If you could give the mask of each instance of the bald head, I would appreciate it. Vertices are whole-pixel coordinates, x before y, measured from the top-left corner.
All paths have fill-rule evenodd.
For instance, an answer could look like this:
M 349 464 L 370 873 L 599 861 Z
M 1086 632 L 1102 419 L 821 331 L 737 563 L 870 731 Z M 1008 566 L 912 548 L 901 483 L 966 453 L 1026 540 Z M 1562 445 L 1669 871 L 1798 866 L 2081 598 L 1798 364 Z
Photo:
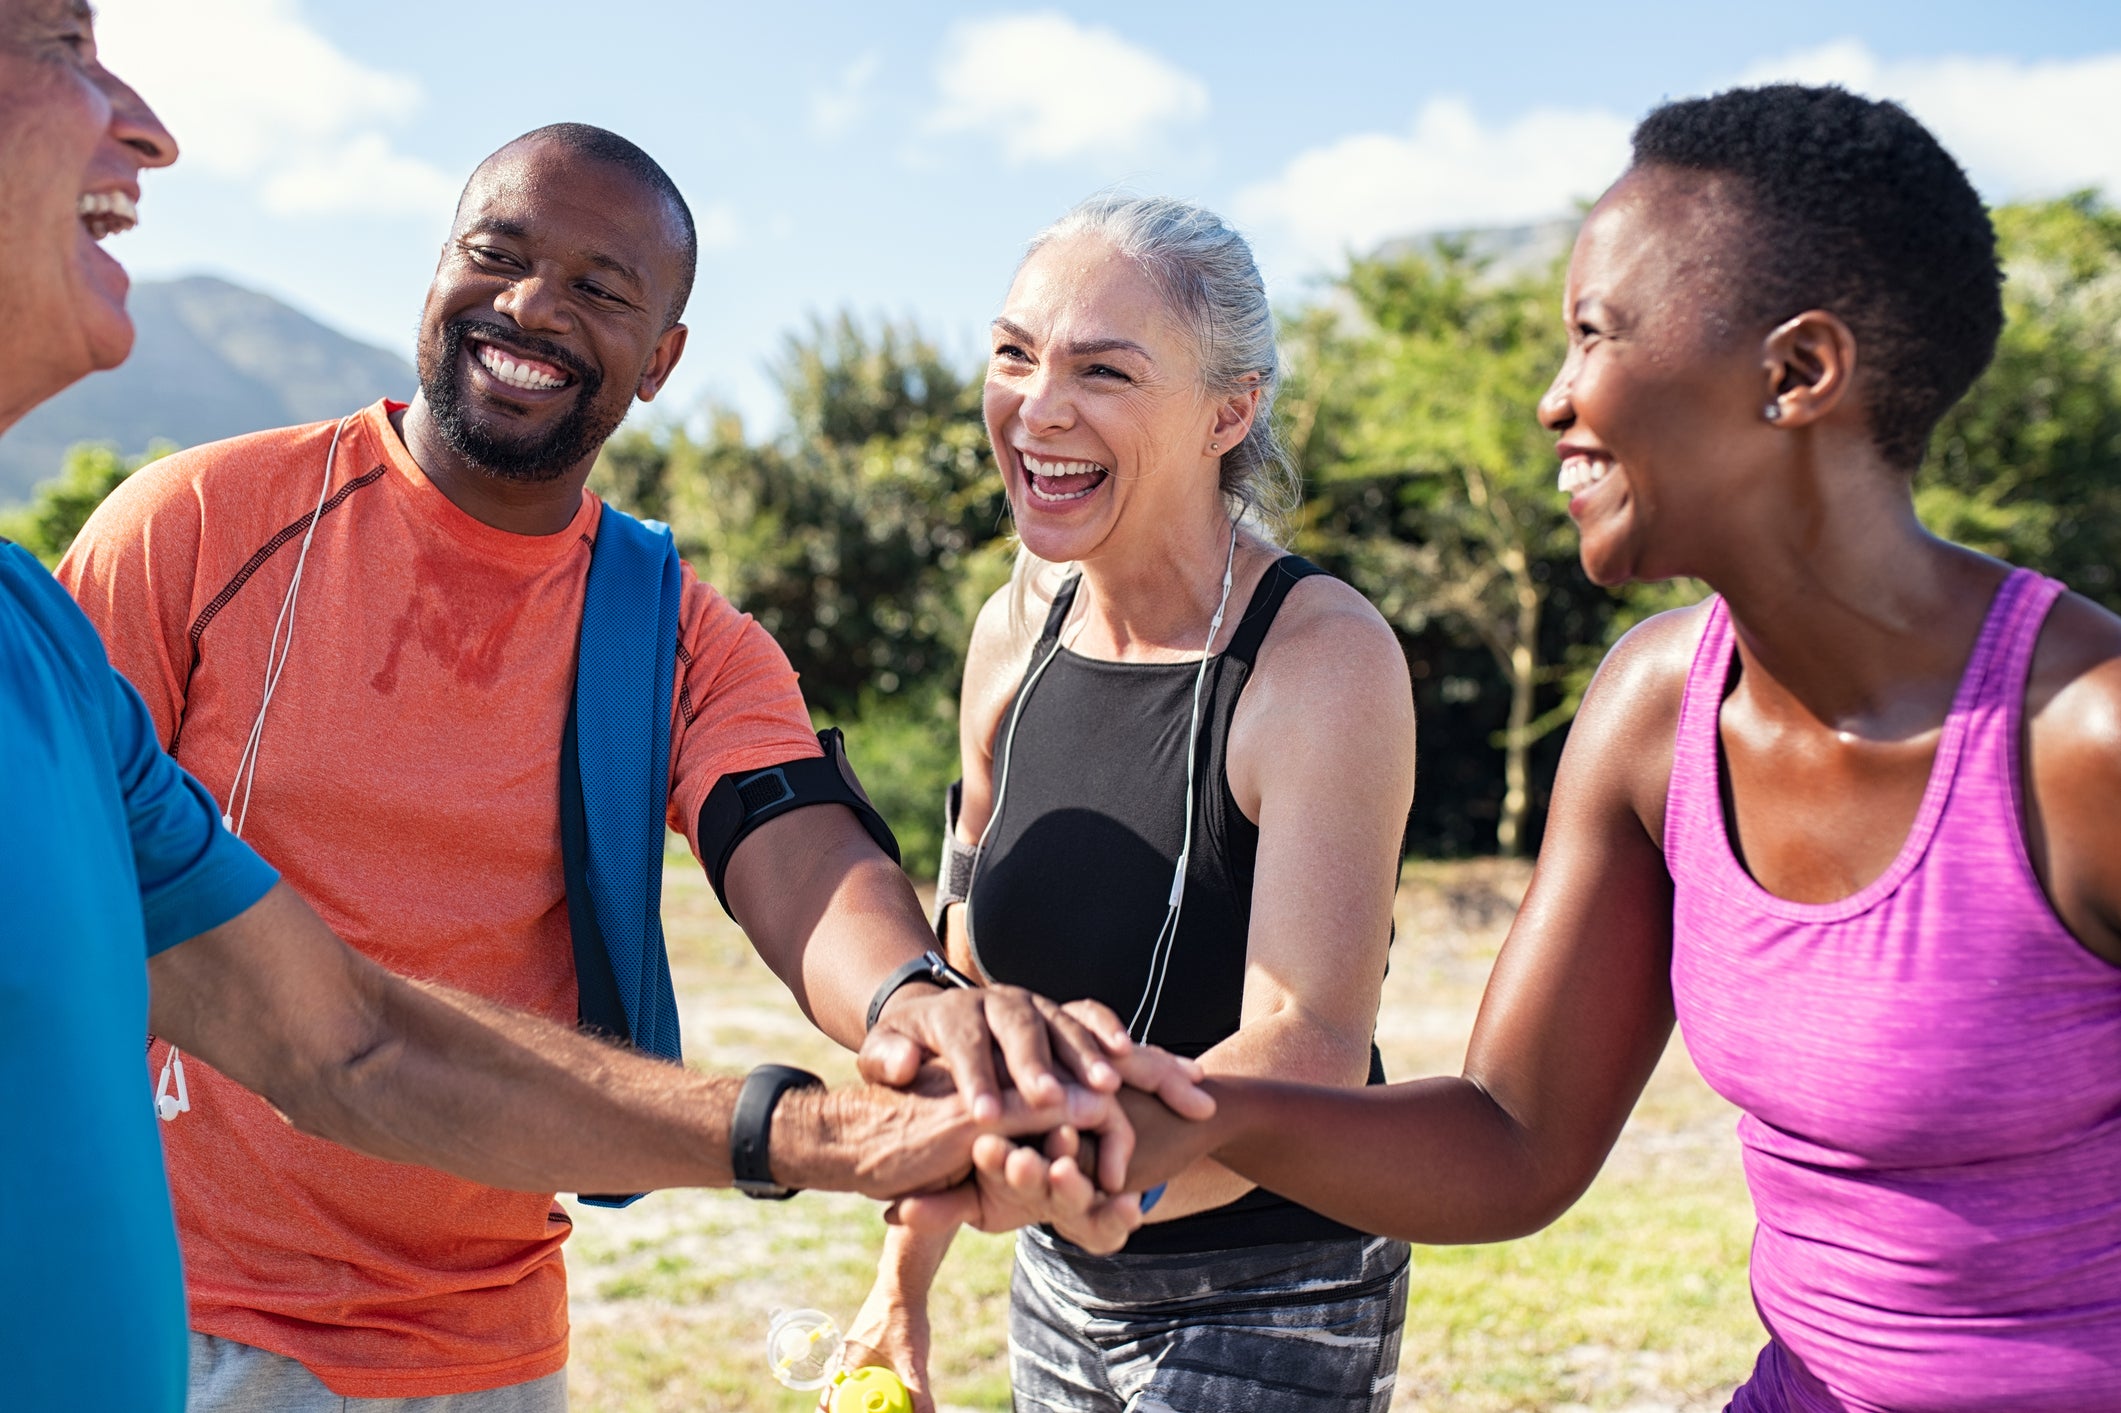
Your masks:
M 696 274 L 698 251 L 696 226 L 690 208 L 666 171 L 638 145 L 609 130 L 582 123 L 556 123 L 528 132 L 497 149 L 480 163 L 468 179 L 456 209 L 459 221 L 465 216 L 466 200 L 498 163 L 536 147 L 544 155 L 558 154 L 567 163 L 594 164 L 629 175 L 663 212 L 673 258 L 671 294 L 666 325 L 676 325 L 682 318 Z

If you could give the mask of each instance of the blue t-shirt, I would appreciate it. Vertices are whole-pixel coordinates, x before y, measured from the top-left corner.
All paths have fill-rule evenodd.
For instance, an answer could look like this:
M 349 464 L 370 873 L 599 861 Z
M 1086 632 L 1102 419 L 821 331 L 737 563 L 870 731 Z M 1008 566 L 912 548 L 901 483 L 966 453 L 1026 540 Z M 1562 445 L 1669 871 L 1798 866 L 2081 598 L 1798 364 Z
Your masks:
M 239 915 L 274 885 L 275 871 L 224 829 L 209 794 L 161 749 L 145 704 L 111 666 L 93 627 L 49 574 L 20 548 L 0 542 L 0 1094 L 0 1403 L 8 1407 L 181 1413 L 185 1399 L 187 1320 L 176 1239 L 144 1054 L 148 1017 L 147 957 Z

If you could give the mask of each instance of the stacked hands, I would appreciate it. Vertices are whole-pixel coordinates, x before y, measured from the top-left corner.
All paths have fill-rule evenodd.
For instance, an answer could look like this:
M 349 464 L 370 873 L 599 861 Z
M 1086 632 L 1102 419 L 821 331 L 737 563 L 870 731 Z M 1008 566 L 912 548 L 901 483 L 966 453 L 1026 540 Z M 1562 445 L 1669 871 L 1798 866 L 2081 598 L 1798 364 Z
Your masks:
M 1095 1000 L 1059 1004 L 1019 987 L 994 986 L 896 997 L 867 1037 L 857 1059 L 863 1086 L 791 1092 L 774 1122 L 772 1158 L 775 1176 L 791 1186 L 847 1187 L 890 1202 L 886 1222 L 943 1233 L 962 1223 L 992 1233 L 1043 1222 L 1071 1243 L 1096 1255 L 1118 1251 L 1143 1221 L 1142 1195 L 1211 1150 L 1216 1106 L 1198 1062 L 1134 1041 L 1115 1013 Z M 898 1302 L 879 1284 L 851 1325 L 839 1359 L 843 1367 L 889 1366 L 910 1383 L 917 1410 L 934 1409 L 925 1374 L 929 1342 L 925 1305 Z
M 990 1232 L 1047 1222 L 1068 1241 L 1093 1253 L 1116 1252 L 1142 1221 L 1141 1194 L 1209 1150 L 1208 1120 L 1217 1112 L 1198 1063 L 1134 1041 L 1112 1010 L 1090 999 L 1061 1005 L 1018 987 L 995 985 L 929 994 L 901 993 L 880 1017 L 857 1057 L 865 1087 L 790 1093 L 774 1121 L 774 1174 L 791 1186 L 846 1187 L 893 1202 L 886 1221 L 941 1228 L 963 1223 Z

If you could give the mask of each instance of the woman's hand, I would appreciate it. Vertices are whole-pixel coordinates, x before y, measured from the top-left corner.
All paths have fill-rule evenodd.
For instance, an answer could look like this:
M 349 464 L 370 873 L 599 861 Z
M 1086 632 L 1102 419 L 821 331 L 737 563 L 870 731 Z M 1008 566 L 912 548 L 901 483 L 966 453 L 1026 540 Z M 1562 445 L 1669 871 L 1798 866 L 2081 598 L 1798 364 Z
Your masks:
M 865 1367 L 882 1366 L 893 1370 L 906 1385 L 912 1397 L 915 1413 L 936 1413 L 928 1379 L 931 1333 L 925 1289 L 916 1296 L 904 1294 L 890 1276 L 881 1272 L 849 1329 L 836 1366 L 849 1372 Z M 827 1413 L 834 1385 L 829 1383 L 820 1393 L 819 1410 Z
M 890 1367 L 906 1383 L 917 1413 L 935 1413 L 927 1368 L 930 1351 L 929 1291 L 956 1232 L 956 1223 L 938 1222 L 919 1227 L 900 1221 L 895 1208 L 886 1214 L 887 1225 L 876 1281 L 850 1327 L 836 1367 L 851 1371 L 874 1365 Z M 833 1386 L 828 1384 L 820 1397 L 820 1409 L 828 1408 Z
M 1142 1220 L 1137 1193 L 1102 1194 L 1089 1176 L 1084 1149 L 1095 1141 L 1065 1126 L 1048 1134 L 1038 1147 L 984 1134 L 973 1144 L 974 1173 L 968 1180 L 944 1191 L 913 1196 L 895 1204 L 892 1219 L 913 1230 L 952 1229 L 961 1224 L 992 1233 L 1047 1222 L 1068 1241 L 1097 1255 L 1118 1251 Z M 1162 1105 L 1144 1095 L 1139 1103 L 1169 1115 Z M 1183 1127 L 1198 1127 L 1174 1118 L 1170 1122 Z

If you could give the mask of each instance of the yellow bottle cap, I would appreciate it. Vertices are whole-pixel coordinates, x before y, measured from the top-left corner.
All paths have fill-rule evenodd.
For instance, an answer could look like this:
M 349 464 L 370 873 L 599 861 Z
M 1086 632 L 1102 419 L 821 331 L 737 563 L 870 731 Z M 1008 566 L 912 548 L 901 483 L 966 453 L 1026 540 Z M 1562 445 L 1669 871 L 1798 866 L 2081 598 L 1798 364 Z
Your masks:
M 869 1366 L 839 1376 L 831 1405 L 832 1413 L 913 1413 L 913 1401 L 905 1385 L 892 1370 L 879 1366 Z

